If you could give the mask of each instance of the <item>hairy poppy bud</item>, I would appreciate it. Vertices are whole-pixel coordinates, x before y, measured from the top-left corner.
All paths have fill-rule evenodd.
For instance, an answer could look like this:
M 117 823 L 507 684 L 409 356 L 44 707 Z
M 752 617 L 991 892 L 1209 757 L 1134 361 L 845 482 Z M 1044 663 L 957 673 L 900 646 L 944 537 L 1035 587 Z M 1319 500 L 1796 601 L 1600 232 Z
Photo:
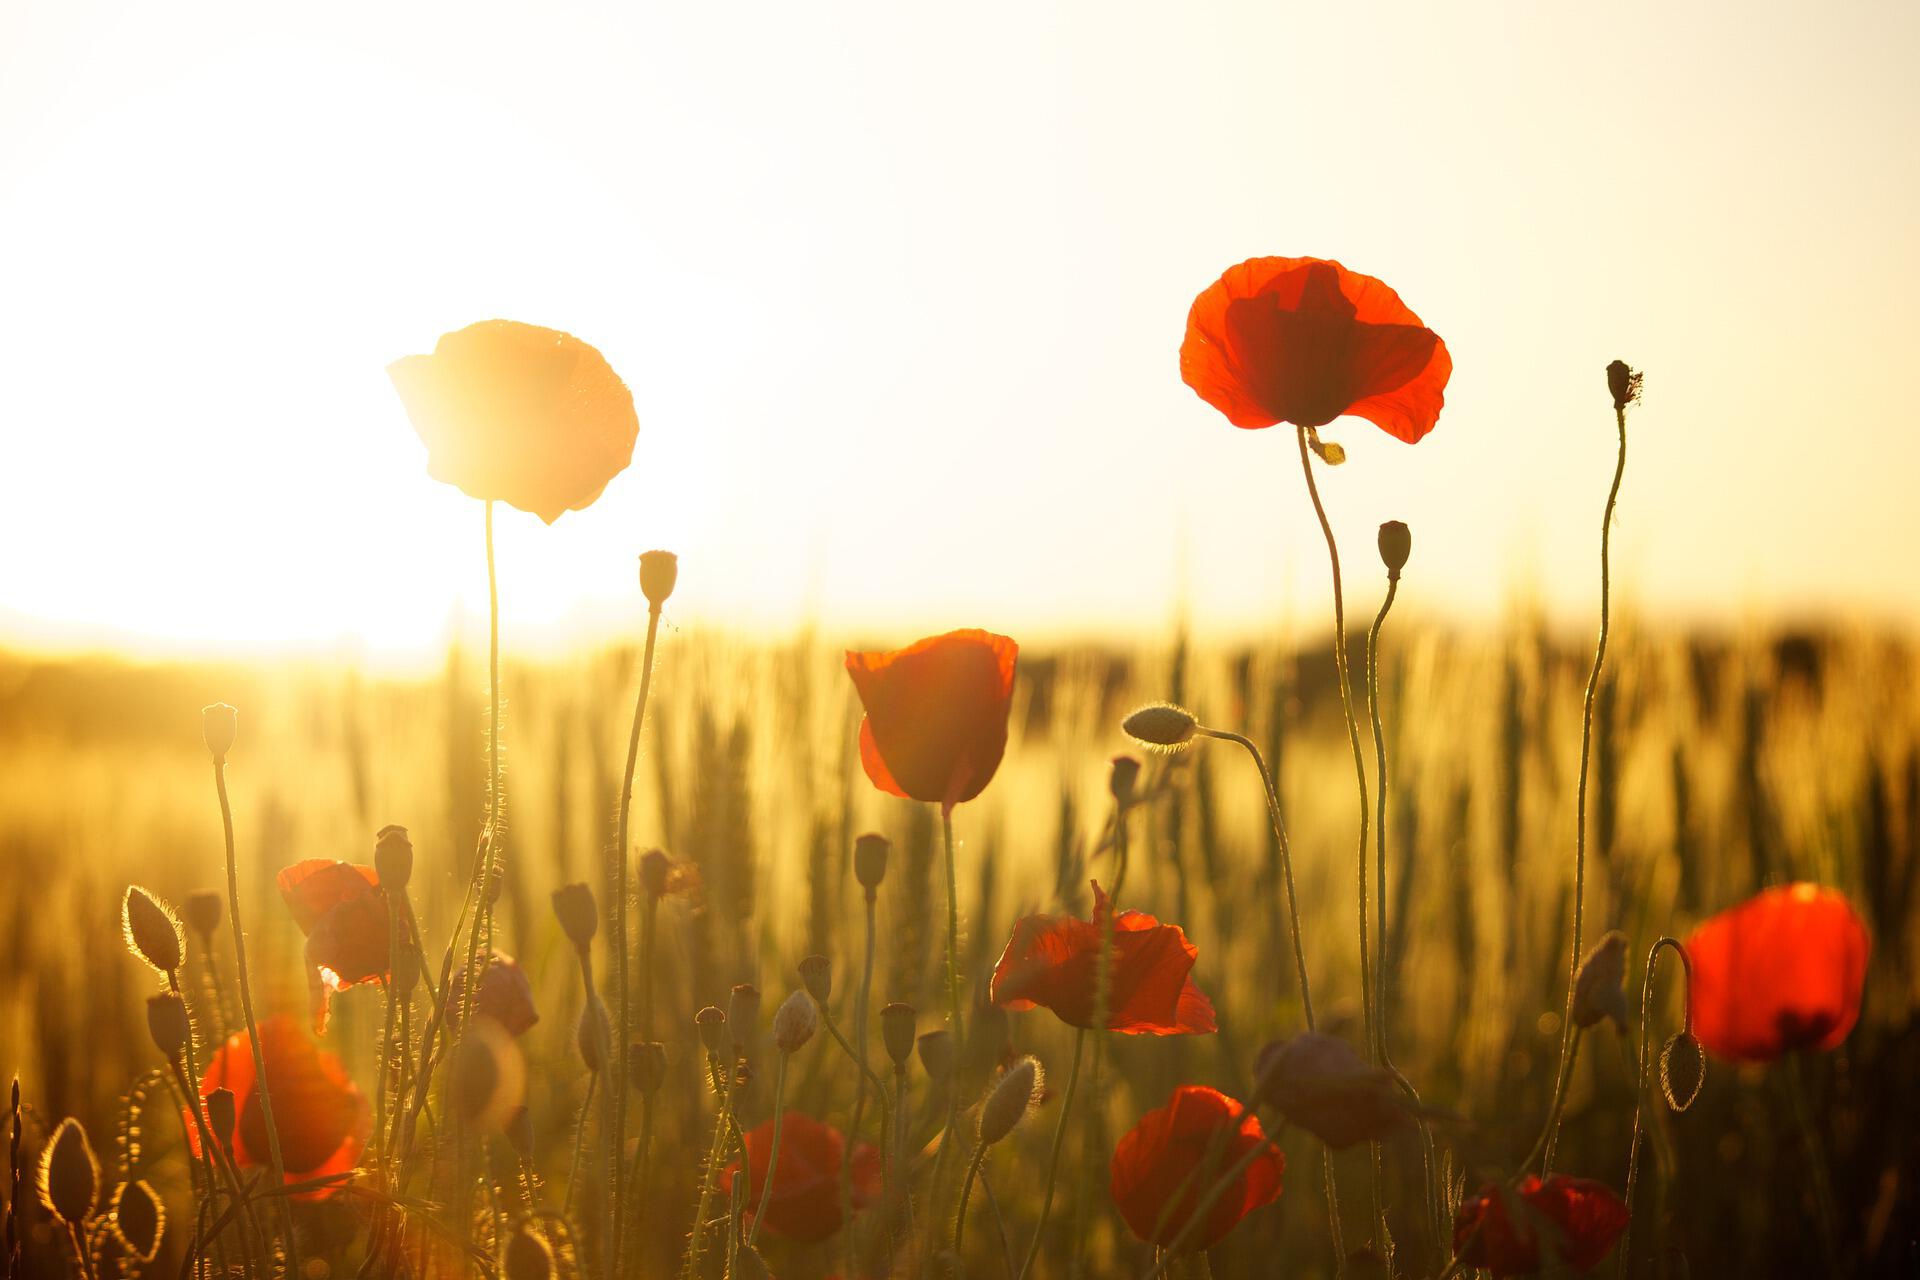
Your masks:
M 598 923 L 597 905 L 592 890 L 584 883 L 572 883 L 554 891 L 552 897 L 554 910 L 563 931 L 575 947 L 583 950 L 589 946 L 597 931 Z
M 856 879 L 862 885 L 870 900 L 884 879 L 890 851 L 890 842 L 886 836 L 876 833 L 867 833 L 858 837 L 855 842 L 853 860 Z
M 237 729 L 237 709 L 228 704 L 218 703 L 203 707 L 203 738 L 215 764 L 223 764 L 235 740 Z
M 1124 753 L 1113 756 L 1110 762 L 1109 779 L 1109 791 L 1116 803 L 1124 808 L 1132 803 L 1141 769 L 1141 763 L 1137 757 Z
M 929 1077 L 934 1080 L 944 1080 L 952 1070 L 955 1056 L 951 1033 L 943 1028 L 920 1035 L 917 1042 L 918 1056 Z
M 751 1044 L 756 1031 L 762 996 L 757 987 L 749 984 L 738 984 L 731 989 L 726 1019 L 733 1046 L 737 1052 L 744 1054 Z
M 1397 581 L 1410 555 L 1411 545 L 1410 528 L 1402 521 L 1387 521 L 1379 526 L 1378 547 L 1381 558 L 1388 572 L 1389 581 Z
M 143 1180 L 122 1183 L 116 1188 L 107 1215 L 114 1239 L 135 1259 L 143 1263 L 151 1263 L 157 1254 L 166 1228 L 164 1204 L 148 1183 Z
M 658 1041 L 636 1043 L 629 1046 L 628 1059 L 629 1083 L 634 1089 L 644 1095 L 652 1095 L 658 1091 L 665 1079 L 667 1064 L 665 1046 Z
M 827 957 L 820 955 L 810 955 L 801 961 L 798 968 L 806 990 L 813 998 L 824 1004 L 830 999 L 832 983 L 832 963 Z
M 222 1087 L 212 1090 L 205 1099 L 205 1111 L 208 1124 L 214 1138 L 224 1148 L 231 1151 L 233 1142 L 236 1120 L 236 1099 L 231 1090 Z
M 726 1014 L 716 1006 L 709 1005 L 699 1010 L 695 1019 L 697 1029 L 704 1047 L 710 1055 L 720 1055 L 728 1046 L 727 1021 Z
M 90 1217 L 98 1197 L 100 1169 L 86 1132 L 77 1119 L 69 1117 L 60 1122 L 41 1160 L 39 1188 L 43 1204 L 65 1224 L 76 1228 Z
M 147 1003 L 147 1018 L 150 1034 L 156 1046 L 170 1064 L 179 1059 L 191 1035 L 191 1027 L 184 1001 L 179 994 L 170 991 L 151 996 Z
M 1663 1047 L 1660 1064 L 1661 1087 L 1669 1107 L 1676 1112 L 1685 1112 L 1697 1098 L 1704 1082 L 1705 1064 L 1700 1042 L 1686 1031 L 1672 1036 Z
M 1141 743 L 1166 750 L 1174 750 L 1185 746 L 1191 741 L 1198 727 L 1197 719 L 1184 708 L 1168 703 L 1159 703 L 1142 707 L 1127 716 L 1122 725 L 1123 731 Z
M 1002 1075 L 982 1105 L 979 1120 L 979 1138 L 984 1145 L 992 1145 L 1006 1138 L 1038 1103 L 1043 1089 L 1043 1073 L 1037 1059 L 1025 1055 Z
M 772 1023 L 773 1038 L 776 1048 L 783 1054 L 792 1054 L 804 1046 L 813 1036 L 818 1028 L 819 1016 L 813 997 L 804 991 L 793 991 L 776 1011 Z
M 1629 405 L 1639 400 L 1642 387 L 1642 373 L 1631 368 L 1623 361 L 1617 359 L 1609 363 L 1606 370 L 1608 387 L 1617 411 L 1622 411 Z
M 640 555 L 640 584 L 644 595 L 654 610 L 660 608 L 672 593 L 677 583 L 677 554 L 662 550 L 651 550 Z
M 414 853 L 407 829 L 399 825 L 391 824 L 384 827 L 377 833 L 374 863 L 381 887 L 391 895 L 403 894 L 409 883 L 413 867 Z
M 209 940 L 220 924 L 223 914 L 223 900 L 218 890 L 204 889 L 191 892 L 185 901 L 183 911 L 184 918 L 189 927 L 204 940 Z
M 123 926 L 131 951 L 163 975 L 178 971 L 182 962 L 182 942 L 180 926 L 171 909 L 139 886 L 129 886 L 123 904 Z
M 516 1153 L 524 1159 L 531 1159 L 535 1151 L 535 1136 L 530 1109 L 523 1105 L 515 1110 L 503 1127 L 503 1134 Z
M 640 886 L 648 896 L 656 900 L 666 895 L 670 887 L 672 868 L 672 860 L 662 849 L 652 848 L 641 855 L 638 865 Z
M 1626 1031 L 1628 1012 L 1623 986 L 1625 975 L 1628 943 L 1625 935 L 1617 930 L 1607 932 L 1583 961 L 1576 975 L 1573 1014 L 1575 1026 L 1583 1028 L 1593 1026 L 1603 1018 L 1612 1020 L 1619 1031 Z
M 527 1224 L 522 1224 L 509 1239 L 504 1255 L 504 1274 L 507 1280 L 550 1280 L 555 1272 L 555 1261 L 551 1248 L 545 1240 L 532 1232 Z
M 880 1012 L 883 1040 L 887 1053 L 897 1068 L 904 1068 L 913 1054 L 917 1027 L 917 1015 L 913 1006 L 896 1002 L 885 1005 Z

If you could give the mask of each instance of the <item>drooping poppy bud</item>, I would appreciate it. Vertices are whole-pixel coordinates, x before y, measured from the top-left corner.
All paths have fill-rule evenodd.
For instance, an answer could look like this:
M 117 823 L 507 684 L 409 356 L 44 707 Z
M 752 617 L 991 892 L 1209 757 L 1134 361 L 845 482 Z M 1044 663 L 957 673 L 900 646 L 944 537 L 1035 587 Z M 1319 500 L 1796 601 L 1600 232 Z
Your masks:
M 1604 1018 L 1612 1020 L 1617 1030 L 1625 1032 L 1628 1020 L 1628 1010 L 1623 987 L 1626 969 L 1628 941 L 1625 935 L 1617 930 L 1607 932 L 1583 961 L 1576 974 L 1573 1013 L 1575 1026 L 1583 1028 L 1591 1027 Z
M 1686 1111 L 1697 1098 L 1704 1082 L 1705 1064 L 1699 1041 L 1689 1033 L 1681 1032 L 1670 1038 L 1663 1047 L 1660 1062 L 1660 1076 L 1662 1091 L 1669 1107 L 1677 1113 Z
M 856 879 L 866 891 L 867 898 L 871 900 L 884 879 L 890 851 L 890 841 L 883 835 L 876 833 L 867 833 L 857 837 L 854 848 L 853 861 Z
M 380 884 L 389 894 L 396 896 L 404 893 L 409 885 L 414 859 L 414 851 L 406 827 L 390 823 L 377 833 L 374 861 Z
M 150 997 L 147 1002 L 147 1019 L 150 1035 L 156 1047 L 170 1064 L 180 1059 L 191 1036 L 191 1025 L 184 1001 L 179 994 L 168 990 Z
M 82 1226 L 91 1216 L 99 1194 L 100 1167 L 86 1132 L 77 1119 L 68 1116 L 57 1127 L 42 1156 L 39 1173 L 39 1188 L 42 1204 L 71 1229 Z
M 662 550 L 652 550 L 641 554 L 639 571 L 641 590 L 652 608 L 659 609 L 671 595 L 677 584 L 677 554 Z
M 824 1004 L 830 999 L 832 986 L 832 963 L 825 955 L 810 955 L 802 960 L 798 967 L 806 992 L 816 1000 Z
M 234 743 L 237 731 L 237 709 L 227 704 L 219 703 L 203 707 L 203 739 L 215 764 L 223 764 Z
M 883 1042 L 889 1057 L 896 1067 L 904 1069 L 914 1053 L 917 1027 L 917 1013 L 913 1007 L 904 1003 L 894 1002 L 884 1006 L 880 1012 Z
M 805 991 L 793 991 L 776 1010 L 772 1023 L 773 1040 L 779 1052 L 790 1056 L 811 1040 L 818 1027 L 819 1015 L 813 997 Z
M 224 1149 L 232 1151 L 237 1116 L 235 1093 L 224 1087 L 217 1087 L 206 1095 L 205 1110 L 209 1127 L 215 1140 Z
M 1044 1074 L 1038 1061 L 1031 1056 L 1024 1056 L 1014 1063 L 998 1080 L 981 1107 L 979 1119 L 979 1138 L 982 1143 L 990 1146 L 1006 1138 L 1023 1119 L 1037 1106 L 1043 1091 Z
M 1199 724 L 1190 711 L 1169 703 L 1159 703 L 1142 707 L 1129 714 L 1122 723 L 1123 731 L 1146 746 L 1171 751 L 1190 744 Z
M 174 973 L 181 967 L 183 947 L 180 924 L 170 908 L 139 886 L 129 886 L 123 902 L 123 929 L 130 948 L 136 956 L 163 975 Z
M 1410 555 L 1411 545 L 1410 528 L 1403 522 L 1395 520 L 1381 524 L 1378 533 L 1378 547 L 1381 558 L 1387 570 L 1389 581 L 1398 581 Z

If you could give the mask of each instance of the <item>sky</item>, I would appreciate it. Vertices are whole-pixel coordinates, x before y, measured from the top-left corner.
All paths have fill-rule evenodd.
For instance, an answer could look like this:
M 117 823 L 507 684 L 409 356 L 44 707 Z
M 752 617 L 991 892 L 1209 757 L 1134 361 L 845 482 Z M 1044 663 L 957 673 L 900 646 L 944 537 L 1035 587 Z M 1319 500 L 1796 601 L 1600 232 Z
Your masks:
M 1615 581 L 1624 608 L 1689 621 L 1811 616 L 1920 622 L 1913 376 L 1920 263 L 1920 7 L 1905 4 L 1575 5 L 1278 4 L 154 5 L 0 1 L 0 645 L 187 653 L 305 650 L 424 654 L 485 615 L 481 504 L 435 482 L 383 368 L 473 320 L 501 316 L 569 330 L 600 348 L 632 388 L 641 425 L 633 463 L 591 508 L 554 524 L 506 511 L 498 525 L 503 624 L 517 641 L 554 647 L 631 631 L 642 614 L 633 557 L 656 545 L 681 554 L 678 622 L 763 633 L 804 625 L 882 643 L 959 625 L 1058 639 L 1194 628 L 1246 633 L 1325 618 L 1328 571 L 1289 431 L 1239 432 L 1181 383 L 1176 355 L 1192 297 L 1250 255 L 1327 256 L 1386 281 L 1447 341 L 1456 367 L 1437 429 L 1412 448 L 1355 419 L 1326 429 L 1351 457 L 1322 481 L 1357 600 L 1377 594 L 1376 525 L 1405 519 L 1415 539 L 1400 606 L 1446 619 L 1500 618 L 1519 601 L 1571 620 L 1593 613 L 1599 519 L 1616 443 L 1603 366 L 1617 356 L 1646 371 L 1616 532 Z

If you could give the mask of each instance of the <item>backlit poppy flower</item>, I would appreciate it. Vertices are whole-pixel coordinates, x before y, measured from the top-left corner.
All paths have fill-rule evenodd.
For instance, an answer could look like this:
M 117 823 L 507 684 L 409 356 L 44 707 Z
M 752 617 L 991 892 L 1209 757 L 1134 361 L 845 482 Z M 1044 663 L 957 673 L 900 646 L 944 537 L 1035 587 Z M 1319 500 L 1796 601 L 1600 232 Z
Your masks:
M 1589 1272 L 1607 1256 L 1629 1223 L 1627 1205 L 1607 1186 L 1591 1180 L 1556 1174 L 1543 1181 L 1530 1173 L 1512 1190 L 1490 1182 L 1462 1205 L 1455 1219 L 1454 1246 L 1466 1266 L 1487 1268 L 1495 1278 L 1534 1274 L 1550 1259 L 1576 1272 Z
M 978 630 L 962 630 L 920 640 L 908 648 L 889 652 L 847 652 L 845 662 L 866 711 L 859 734 L 862 764 L 874 786 L 895 795 L 947 807 L 975 798 L 990 782 L 1003 756 L 1018 647 L 1010 638 Z
M 1255 1067 L 1257 1098 L 1278 1107 L 1288 1119 L 1316 1135 L 1331 1148 L 1342 1149 L 1362 1141 L 1384 1139 L 1408 1125 L 1411 1116 L 1388 1070 L 1367 1063 L 1348 1042 L 1319 1032 L 1309 1031 L 1266 1045 L 1257 1055 Z
M 513 957 L 496 949 L 490 951 L 474 1000 L 475 1015 L 490 1018 L 512 1037 L 519 1037 L 539 1021 L 530 981 L 524 970 Z M 448 1015 L 453 1028 L 458 1031 L 466 998 L 468 967 L 463 964 L 454 974 L 448 1004 Z
M 1689 996 L 1695 1037 L 1713 1054 L 1734 1062 L 1768 1062 L 1796 1049 L 1831 1050 L 1844 1041 L 1858 1020 L 1870 947 L 1868 929 L 1843 895 L 1813 883 L 1772 888 L 1702 923 L 1684 943 L 1691 971 Z
M 783 1115 L 779 1160 L 771 1196 L 767 1203 L 765 1229 L 784 1238 L 806 1242 L 824 1240 L 842 1227 L 838 1177 L 845 1139 L 838 1129 L 789 1108 Z M 760 1209 L 773 1136 L 771 1119 L 747 1132 L 744 1138 L 749 1161 L 746 1224 L 751 1231 L 753 1215 Z M 879 1153 L 872 1145 L 856 1141 L 852 1161 L 852 1207 L 857 1210 L 877 1200 L 881 1191 Z M 730 1192 L 741 1167 L 737 1160 L 723 1171 L 721 1186 Z
M 1213 1006 L 1191 978 L 1198 951 L 1177 925 L 1164 925 L 1149 914 L 1127 909 L 1113 918 L 1108 1030 L 1131 1034 L 1169 1035 L 1210 1033 L 1217 1030 Z M 995 968 L 989 988 L 993 1002 L 1016 1012 L 1044 1005 L 1070 1026 L 1094 1028 L 1100 947 L 1110 909 L 1108 899 L 1096 881 L 1093 922 L 1062 915 L 1042 915 L 1020 918 Z
M 390 364 L 387 371 L 429 456 L 428 474 L 477 498 L 504 501 L 551 523 L 567 510 L 586 508 L 630 461 L 639 426 L 629 390 L 598 350 L 568 333 L 495 318 L 441 336 L 432 355 L 407 356 Z
M 384 981 L 389 968 L 389 923 L 386 896 L 379 891 L 377 873 L 373 867 L 325 859 L 309 859 L 282 870 L 276 880 L 284 901 L 307 938 L 305 952 L 315 1033 L 325 1032 L 331 993 L 368 981 Z
M 1341 416 L 1364 417 L 1404 442 L 1415 443 L 1435 426 L 1452 366 L 1446 345 L 1382 282 L 1321 258 L 1252 258 L 1231 268 L 1194 300 L 1180 354 L 1182 379 L 1237 426 L 1254 430 L 1285 422 L 1308 428 L 1323 426 Z
M 290 1015 L 272 1015 L 258 1024 L 286 1180 L 291 1183 L 348 1171 L 357 1164 L 372 1128 L 371 1107 L 333 1054 L 320 1050 Z M 230 1037 L 213 1055 L 199 1082 L 203 1098 L 221 1087 L 233 1092 L 237 1115 L 232 1154 L 237 1165 L 264 1168 L 270 1164 L 265 1123 L 257 1091 L 252 1046 L 244 1030 Z M 333 1187 L 300 1194 L 311 1200 L 333 1194 Z M 192 1124 L 186 1130 L 197 1155 L 199 1138 Z
M 1110 1193 L 1128 1227 L 1142 1240 L 1167 1248 L 1182 1234 L 1202 1198 L 1219 1177 L 1256 1147 L 1266 1148 L 1236 1179 L 1182 1243 L 1182 1249 L 1205 1250 L 1219 1241 L 1247 1215 L 1279 1198 L 1285 1161 L 1279 1149 L 1268 1146 L 1257 1115 L 1214 1089 L 1188 1085 L 1177 1087 L 1167 1106 L 1149 1112 L 1118 1142 L 1111 1161 Z

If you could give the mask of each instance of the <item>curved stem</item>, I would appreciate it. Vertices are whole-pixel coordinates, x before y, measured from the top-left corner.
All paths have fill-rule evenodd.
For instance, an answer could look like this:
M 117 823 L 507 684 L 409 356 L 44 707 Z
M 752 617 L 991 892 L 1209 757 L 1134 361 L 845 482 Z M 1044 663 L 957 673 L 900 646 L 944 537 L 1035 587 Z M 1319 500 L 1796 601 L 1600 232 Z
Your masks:
M 964 1179 L 953 1231 L 953 1247 L 955 1275 L 964 1275 L 963 1247 L 966 1216 L 973 1185 L 980 1172 L 986 1150 L 986 1142 L 982 1139 L 977 1141 Z
M 563 1202 L 563 1215 L 572 1217 L 575 1192 L 581 1180 L 580 1173 L 584 1155 L 586 1131 L 594 1097 L 600 1080 L 600 1072 L 589 1073 L 587 1090 L 582 1102 L 577 1125 L 568 1181 Z
M 1019 1273 L 1019 1280 L 1024 1280 L 1032 1271 L 1041 1247 L 1054 1196 L 1054 1186 L 1068 1121 L 1076 1092 L 1086 1035 L 1085 1030 L 1076 1030 L 1073 1057 L 1051 1148 L 1041 1210 L 1028 1251 Z
M 1587 803 L 1595 707 L 1610 633 L 1610 532 L 1626 462 L 1627 448 L 1625 405 L 1616 406 L 1618 445 L 1616 467 L 1604 510 L 1600 543 L 1600 613 L 1598 639 L 1583 702 L 1581 745 L 1576 796 L 1576 833 L 1569 975 L 1563 1016 L 1561 1063 L 1546 1141 L 1543 1175 L 1550 1168 L 1558 1134 L 1558 1124 L 1571 1071 L 1574 1038 L 1573 1011 L 1578 970 L 1582 959 Z
M 1640 1140 L 1650 1058 L 1649 1028 L 1653 982 L 1660 950 L 1669 946 L 1679 958 L 1685 971 L 1691 976 L 1690 959 L 1679 941 L 1669 936 L 1661 936 L 1649 949 L 1644 973 L 1639 1024 L 1639 1049 L 1636 1080 L 1635 1108 L 1629 1150 L 1629 1164 L 1625 1186 L 1624 1200 L 1628 1211 L 1627 1224 L 1622 1233 L 1618 1248 L 1621 1275 L 1625 1276 L 1630 1249 L 1633 1199 L 1637 1180 Z M 1685 1018 L 1685 1028 L 1690 1031 L 1691 1013 L 1689 1000 Z
M 753 1221 L 745 1237 L 744 1243 L 749 1249 L 754 1245 L 772 1197 L 782 1145 L 787 1063 L 790 1055 L 782 1051 L 776 1061 L 775 1095 L 773 1117 L 773 1131 L 764 1183 L 759 1207 L 754 1213 Z

